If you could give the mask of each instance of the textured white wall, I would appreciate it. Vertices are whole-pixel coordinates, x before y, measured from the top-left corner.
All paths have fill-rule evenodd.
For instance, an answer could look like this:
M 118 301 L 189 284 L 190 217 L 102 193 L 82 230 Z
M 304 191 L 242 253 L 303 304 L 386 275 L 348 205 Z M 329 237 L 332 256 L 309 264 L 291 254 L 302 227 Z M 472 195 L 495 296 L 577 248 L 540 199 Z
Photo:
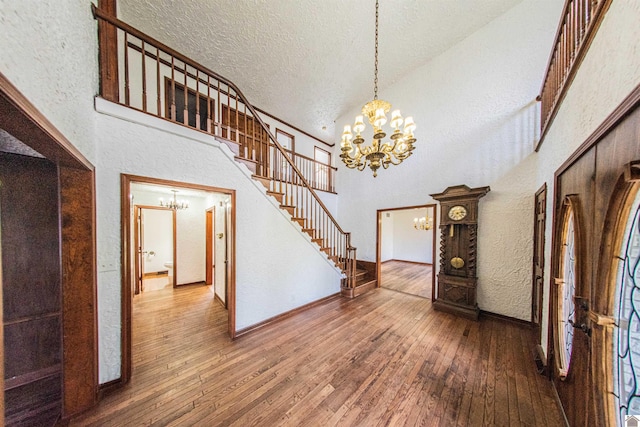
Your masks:
M 401 165 L 384 170 L 374 179 L 370 171 L 356 172 L 341 168 L 338 174 L 339 218 L 344 227 L 353 233 L 354 245 L 358 247 L 358 259 L 375 260 L 375 210 L 391 206 L 422 205 L 432 201 L 428 194 L 440 192 L 449 186 L 463 184 L 473 187 L 490 185 L 492 190 L 480 203 L 479 251 L 478 270 L 478 303 L 482 309 L 526 320 L 530 314 L 532 233 L 533 195 L 536 189 L 535 169 L 530 158 L 536 136 L 536 107 L 535 103 L 562 7 L 562 1 L 525 0 L 469 37 L 391 86 L 382 88 L 380 97 L 389 101 L 406 115 L 413 115 L 417 125 L 416 136 L 418 140 L 414 154 Z M 340 125 L 351 123 L 358 110 L 354 110 L 336 121 Z M 375 188 L 375 196 L 364 190 Z
M 546 235 L 545 242 L 545 288 L 543 308 L 542 344 L 545 349 L 547 344 L 549 287 L 551 280 L 551 237 L 552 227 L 551 218 L 553 207 L 553 174 L 561 165 L 587 138 L 640 82 L 640 3 L 636 0 L 614 0 L 559 110 L 554 122 L 550 128 L 531 170 L 536 175 L 535 187 L 540 187 L 546 182 L 548 186 Z
M 432 249 L 433 229 L 425 231 L 415 229 L 413 220 L 417 217 L 424 217 L 428 211 L 429 215 L 433 219 L 433 209 L 422 209 L 400 210 L 394 212 L 393 218 L 394 222 L 393 229 L 393 259 L 407 261 L 426 263 L 432 263 Z
M 94 124 L 93 97 L 98 92 L 98 68 L 97 25 L 92 16 L 89 1 L 69 0 L 60 0 L 48 2 L 0 0 L 0 70 L 88 159 L 95 163 L 93 130 Z
M 394 257 L 394 212 L 382 212 L 381 229 L 381 243 L 380 241 L 381 249 L 381 262 L 393 259 Z
M 213 138 L 168 122 L 162 121 L 97 98 L 97 109 L 127 118 L 125 120 L 106 114 L 98 114 L 96 124 L 98 161 L 97 179 L 98 262 L 101 267 L 98 274 L 100 381 L 105 382 L 118 377 L 120 370 L 120 238 L 119 214 L 120 198 L 119 182 L 121 173 L 127 173 L 236 190 L 236 327 L 240 329 L 339 291 L 340 274 L 303 232 L 277 206 L 273 199 L 265 195 L 264 187 L 248 178 L 248 171 L 230 159 L 231 153 L 226 147 L 220 148 Z

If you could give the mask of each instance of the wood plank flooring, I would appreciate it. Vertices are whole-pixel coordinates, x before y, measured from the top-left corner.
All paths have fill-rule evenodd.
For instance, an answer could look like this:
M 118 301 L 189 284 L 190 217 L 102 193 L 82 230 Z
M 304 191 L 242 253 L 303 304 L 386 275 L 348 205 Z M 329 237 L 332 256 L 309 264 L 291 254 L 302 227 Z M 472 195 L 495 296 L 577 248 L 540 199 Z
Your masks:
M 432 293 L 432 266 L 401 261 L 393 260 L 382 263 L 381 268 L 381 287 L 407 293 L 431 299 Z
M 231 342 L 226 333 L 226 313 L 206 286 L 188 286 L 146 293 L 136 298 L 133 316 L 133 378 L 127 386 L 103 399 L 97 408 L 73 420 L 70 425 L 87 426 L 159 425 L 166 426 L 418 426 L 561 426 L 564 422 L 549 381 L 537 374 L 531 355 L 530 330 L 489 318 L 474 322 L 432 310 L 430 300 L 385 289 L 377 289 L 355 299 L 337 298 Z

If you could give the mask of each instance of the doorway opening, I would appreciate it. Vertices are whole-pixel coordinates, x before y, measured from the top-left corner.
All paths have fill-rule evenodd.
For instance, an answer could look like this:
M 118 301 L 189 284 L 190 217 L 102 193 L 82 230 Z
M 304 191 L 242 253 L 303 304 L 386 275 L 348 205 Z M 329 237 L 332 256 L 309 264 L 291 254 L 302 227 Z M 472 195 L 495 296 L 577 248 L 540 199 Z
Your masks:
M 149 206 L 135 204 L 134 209 L 134 249 L 136 253 L 135 262 L 135 274 L 134 295 L 144 292 L 159 290 L 169 286 L 176 287 L 176 277 L 174 273 L 176 254 L 175 246 L 176 226 L 176 210 L 164 207 Z
M 235 334 L 235 213 L 235 190 L 122 174 L 123 281 L 122 300 L 123 331 L 122 336 L 122 381 L 127 382 L 131 378 L 132 356 L 132 333 L 137 324 L 133 320 L 133 315 L 138 309 L 136 303 L 155 298 L 176 298 L 185 293 L 179 288 L 207 287 L 210 300 L 215 301 L 227 311 L 227 330 L 232 339 Z
M 425 204 L 427 205 L 411 206 L 377 210 L 377 241 L 376 260 L 378 283 L 382 287 L 434 300 L 435 290 L 435 274 L 434 261 L 436 254 L 435 246 L 436 212 L 436 204 Z

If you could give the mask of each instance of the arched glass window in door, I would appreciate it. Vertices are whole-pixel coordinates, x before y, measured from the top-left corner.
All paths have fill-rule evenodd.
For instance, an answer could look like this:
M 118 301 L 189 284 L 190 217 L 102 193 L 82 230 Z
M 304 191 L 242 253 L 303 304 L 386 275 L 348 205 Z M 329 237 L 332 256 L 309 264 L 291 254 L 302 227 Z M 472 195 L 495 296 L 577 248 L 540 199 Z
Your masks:
M 558 339 L 558 368 L 560 377 L 565 378 L 568 374 L 572 351 L 574 329 L 572 325 L 575 318 L 575 305 L 574 301 L 576 288 L 576 246 L 574 213 L 571 204 L 567 202 L 564 218 L 563 228 L 561 258 L 560 266 L 562 277 L 557 281 L 558 289 L 558 304 L 557 315 L 558 323 L 557 327 Z
M 619 426 L 625 426 L 625 415 L 640 414 L 640 389 L 639 385 L 640 369 L 640 192 L 638 192 L 632 205 L 625 229 L 624 236 L 619 254 L 619 261 L 616 279 L 616 295 L 614 313 L 617 328 L 614 333 L 613 377 L 615 402 L 618 412 L 617 422 Z

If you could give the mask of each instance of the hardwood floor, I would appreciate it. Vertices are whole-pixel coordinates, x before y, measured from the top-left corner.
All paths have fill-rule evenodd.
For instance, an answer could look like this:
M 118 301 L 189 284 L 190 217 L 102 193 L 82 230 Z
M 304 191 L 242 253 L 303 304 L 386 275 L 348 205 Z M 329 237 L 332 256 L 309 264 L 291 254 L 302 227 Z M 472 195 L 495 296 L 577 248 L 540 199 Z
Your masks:
M 133 425 L 210 426 L 286 425 L 293 426 L 417 426 L 472 426 L 491 425 L 561 426 L 564 422 L 549 381 L 537 374 L 531 357 L 530 330 L 489 318 L 476 322 L 433 311 L 430 300 L 384 289 L 377 289 L 355 299 L 337 298 L 231 342 L 226 333 L 226 312 L 214 299 L 208 288 L 202 285 L 145 293 L 134 302 L 133 378 L 127 386 L 103 399 L 97 408 L 72 421 L 71 425 L 109 426 Z
M 392 260 L 381 263 L 381 286 L 385 288 L 423 297 L 431 299 L 432 293 L 432 266 L 401 261 Z

